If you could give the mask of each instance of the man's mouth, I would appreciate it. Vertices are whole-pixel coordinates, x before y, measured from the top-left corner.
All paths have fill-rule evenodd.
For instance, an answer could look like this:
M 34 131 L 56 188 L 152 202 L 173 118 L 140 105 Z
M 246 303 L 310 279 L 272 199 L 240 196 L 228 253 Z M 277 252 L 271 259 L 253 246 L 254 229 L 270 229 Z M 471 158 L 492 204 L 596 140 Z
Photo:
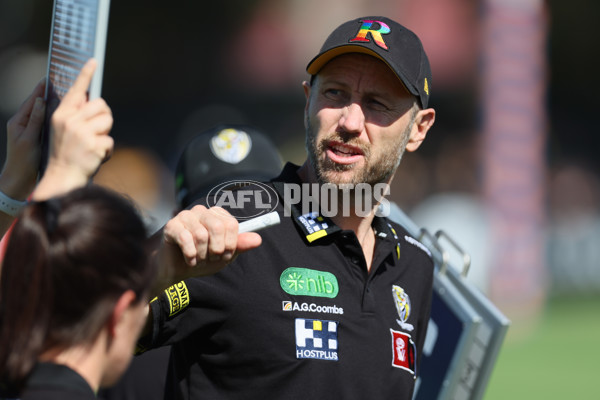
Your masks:
M 344 164 L 352 164 L 360 160 L 364 156 L 364 152 L 359 147 L 339 142 L 329 142 L 326 147 L 327 157 L 333 161 L 337 163 Z

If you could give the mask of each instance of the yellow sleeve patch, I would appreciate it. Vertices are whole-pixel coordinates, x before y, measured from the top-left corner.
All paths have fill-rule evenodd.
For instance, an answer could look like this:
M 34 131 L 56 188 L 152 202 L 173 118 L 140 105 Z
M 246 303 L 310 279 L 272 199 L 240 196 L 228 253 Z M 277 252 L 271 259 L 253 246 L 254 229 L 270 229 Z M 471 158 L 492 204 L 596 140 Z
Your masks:
M 189 296 L 189 292 L 187 287 L 184 281 L 183 281 L 171 286 L 165 290 L 165 292 L 169 302 L 169 316 L 172 316 L 180 312 L 188 306 L 190 301 Z

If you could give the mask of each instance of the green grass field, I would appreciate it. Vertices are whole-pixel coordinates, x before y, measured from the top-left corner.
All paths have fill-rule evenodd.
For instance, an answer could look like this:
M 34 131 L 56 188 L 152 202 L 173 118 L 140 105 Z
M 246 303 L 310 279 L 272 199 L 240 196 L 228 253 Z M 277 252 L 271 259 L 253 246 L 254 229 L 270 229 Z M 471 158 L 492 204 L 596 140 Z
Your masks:
M 548 304 L 544 313 L 536 327 L 526 335 L 518 335 L 519 326 L 511 326 L 500 352 L 497 363 L 493 371 L 484 399 L 488 400 L 547 399 L 555 400 L 600 400 L 600 296 L 595 297 L 551 299 Z

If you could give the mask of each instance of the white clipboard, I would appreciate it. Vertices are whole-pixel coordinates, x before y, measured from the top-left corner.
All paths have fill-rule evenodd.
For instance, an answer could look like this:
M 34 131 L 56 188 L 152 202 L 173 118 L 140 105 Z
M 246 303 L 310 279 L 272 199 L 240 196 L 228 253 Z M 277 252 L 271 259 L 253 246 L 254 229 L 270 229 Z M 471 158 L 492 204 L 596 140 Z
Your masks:
M 97 67 L 90 85 L 88 93 L 90 99 L 100 97 L 101 93 L 109 14 L 110 0 L 54 0 L 46 76 L 46 89 L 45 93 L 46 109 L 45 121 L 41 137 L 41 147 L 40 178 L 47 164 L 51 117 L 58 105 L 77 77 L 84 64 L 92 57 L 97 61 Z

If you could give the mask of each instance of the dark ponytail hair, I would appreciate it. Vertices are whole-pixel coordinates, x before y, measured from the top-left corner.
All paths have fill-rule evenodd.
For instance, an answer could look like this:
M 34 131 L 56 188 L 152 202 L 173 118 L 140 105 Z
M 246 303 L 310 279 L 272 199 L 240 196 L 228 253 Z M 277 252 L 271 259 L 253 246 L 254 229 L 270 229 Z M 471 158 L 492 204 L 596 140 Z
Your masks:
M 64 348 L 93 341 L 109 317 L 113 306 L 122 293 L 130 289 L 134 291 L 137 301 L 145 301 L 156 274 L 146 256 L 146 230 L 140 217 L 131 203 L 119 195 L 101 187 L 92 185 L 49 200 L 32 203 L 25 207 L 13 228 L 2 266 L 0 285 L 0 381 L 9 383 L 12 388 L 20 388 L 41 353 L 51 348 Z

